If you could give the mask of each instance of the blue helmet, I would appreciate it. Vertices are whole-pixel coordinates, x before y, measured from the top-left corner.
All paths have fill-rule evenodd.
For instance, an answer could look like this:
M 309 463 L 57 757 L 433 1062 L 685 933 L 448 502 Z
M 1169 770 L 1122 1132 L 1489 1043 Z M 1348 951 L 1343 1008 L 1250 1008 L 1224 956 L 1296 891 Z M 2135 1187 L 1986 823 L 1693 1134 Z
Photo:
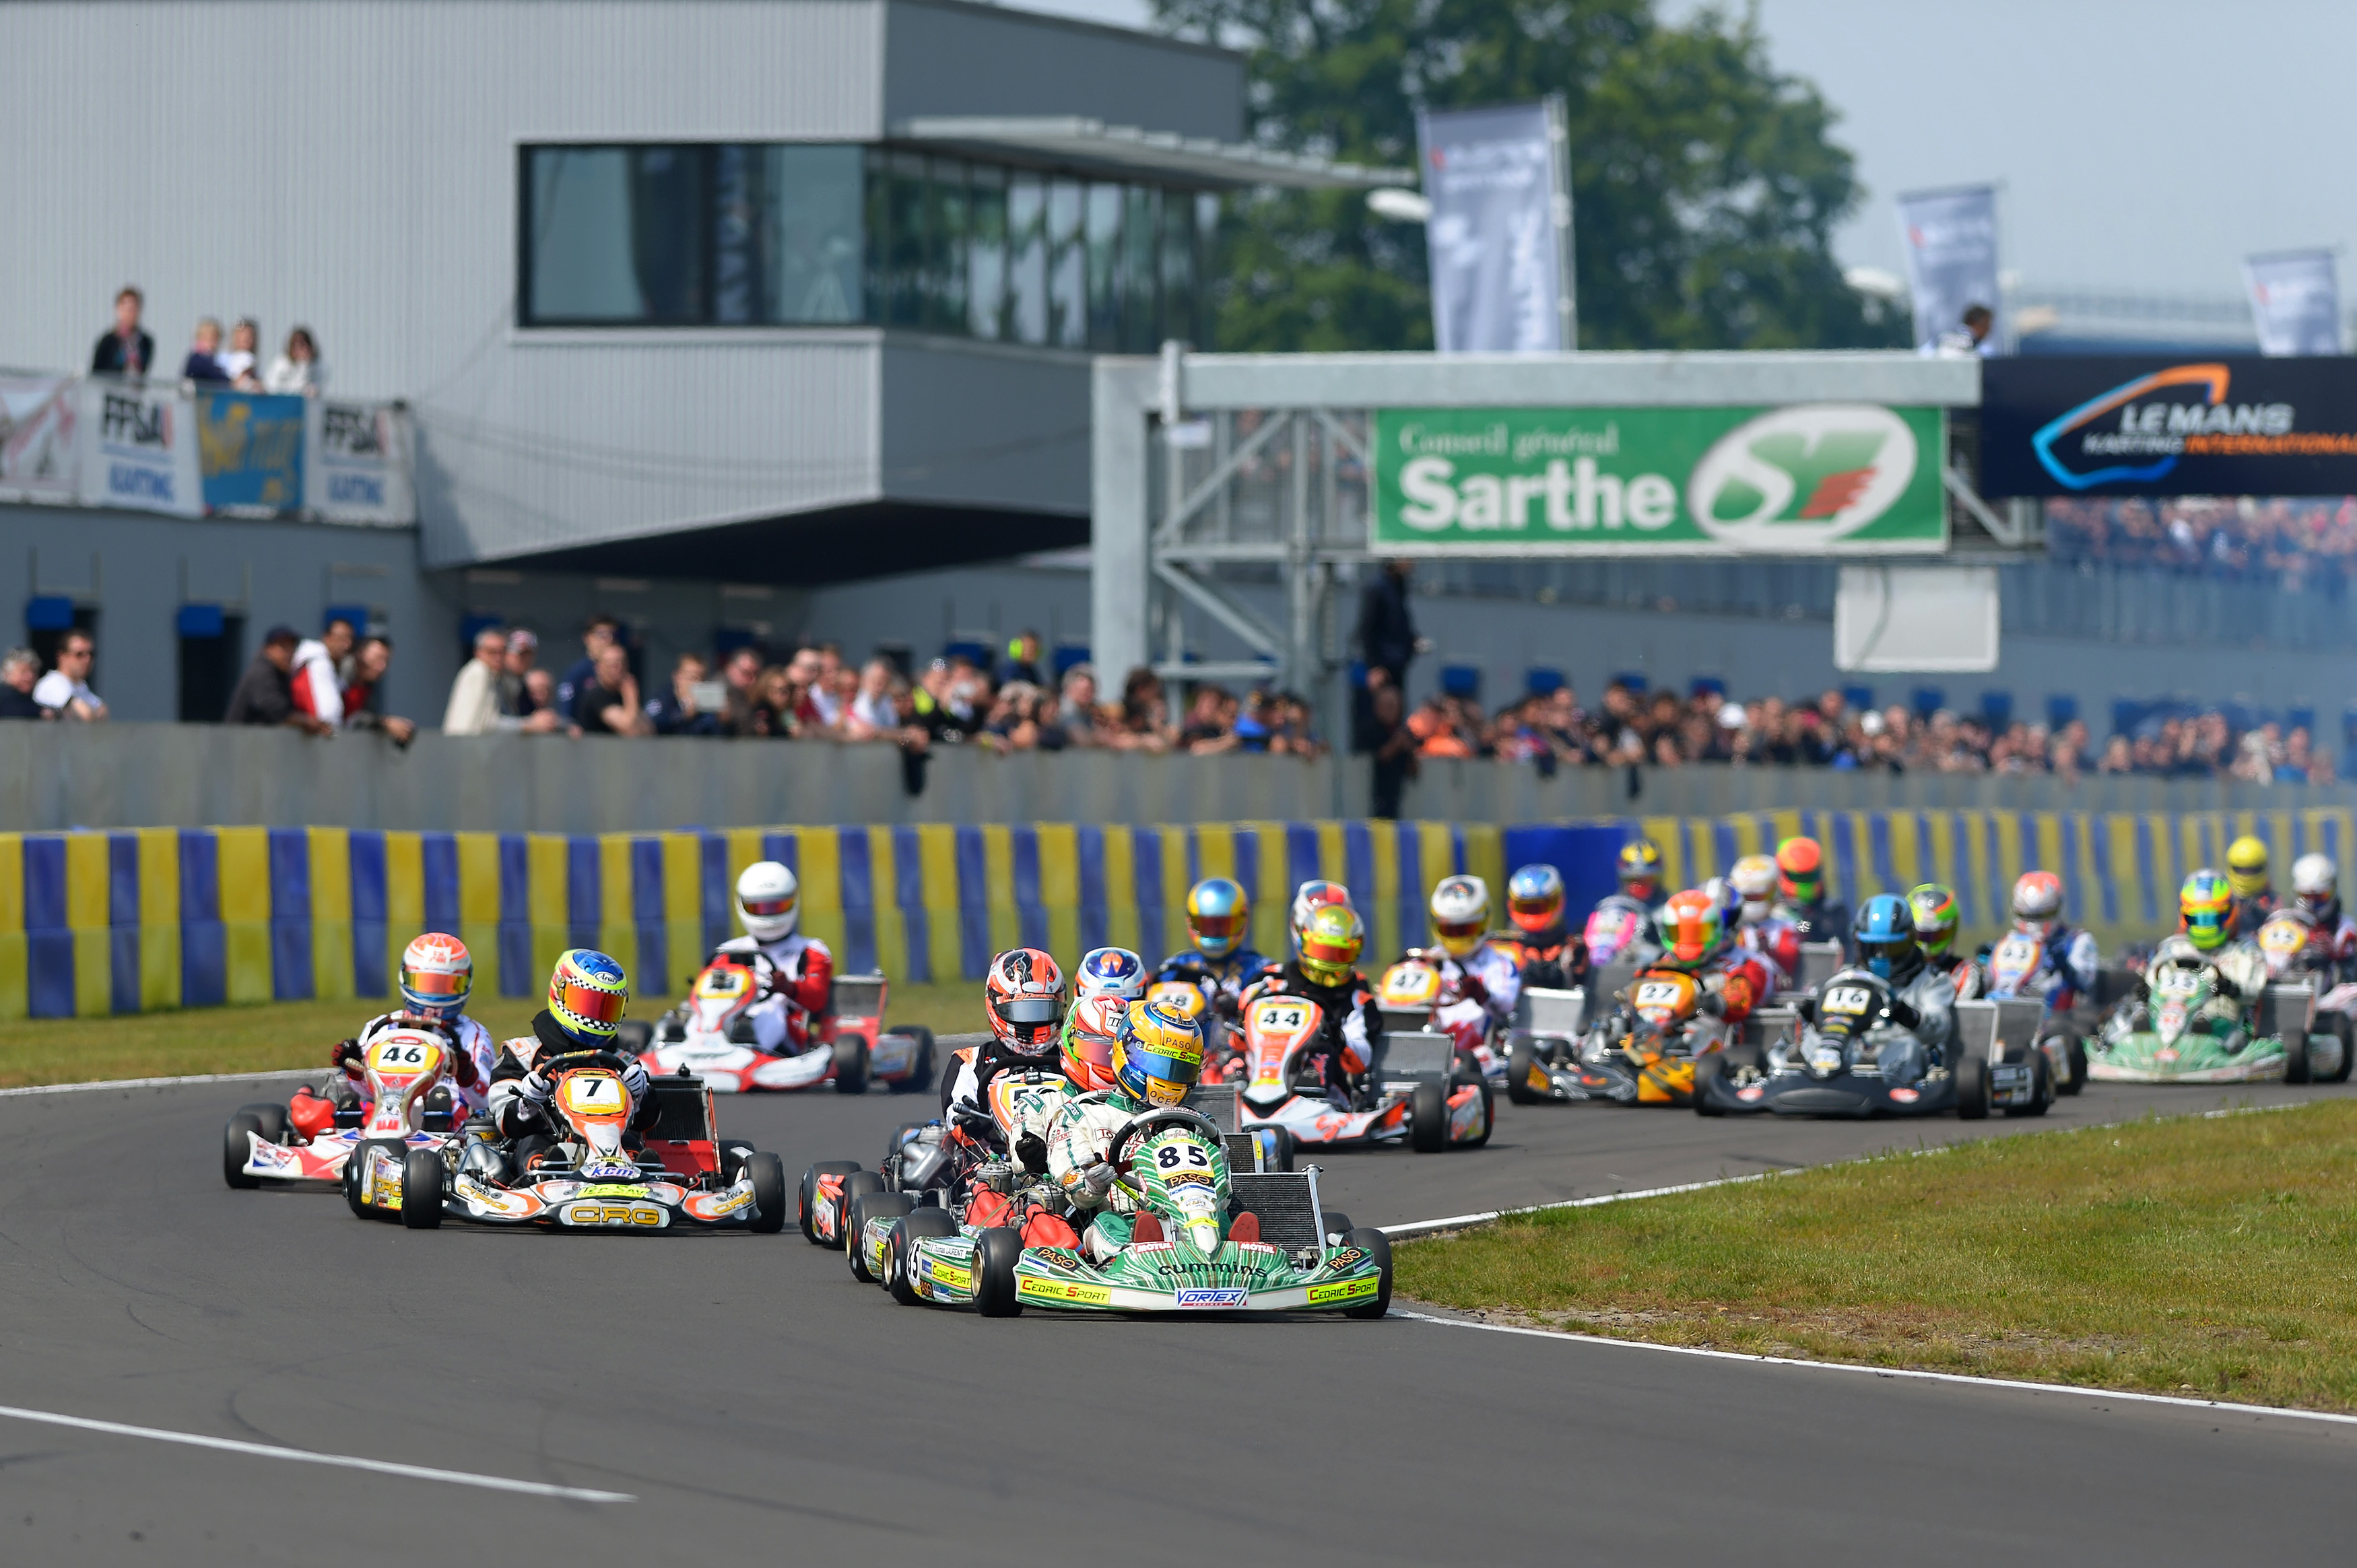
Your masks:
M 1076 1000 L 1100 996 L 1114 996 L 1125 1002 L 1139 1000 L 1145 994 L 1146 968 L 1138 954 L 1127 949 L 1108 947 L 1093 950 L 1083 956 L 1073 976 L 1073 990 Z
M 1912 914 L 1906 901 L 1896 896 L 1881 893 L 1866 900 L 1856 918 L 1853 932 L 1861 965 L 1878 977 L 1900 983 L 1912 978 L 1921 966 L 1921 956 L 1916 940 Z
M 1236 950 L 1246 935 L 1250 917 L 1248 897 L 1241 885 L 1231 878 L 1214 876 L 1202 881 L 1190 890 L 1187 901 L 1187 923 L 1200 952 L 1208 959 L 1222 959 Z

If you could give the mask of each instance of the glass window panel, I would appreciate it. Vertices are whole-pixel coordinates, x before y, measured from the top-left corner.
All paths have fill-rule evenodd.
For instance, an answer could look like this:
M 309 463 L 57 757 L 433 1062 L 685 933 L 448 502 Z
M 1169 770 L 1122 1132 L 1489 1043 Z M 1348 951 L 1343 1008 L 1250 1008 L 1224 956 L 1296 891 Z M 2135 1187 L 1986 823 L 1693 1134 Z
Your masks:
M 629 148 L 533 148 L 529 162 L 526 319 L 545 322 L 694 322 L 705 318 L 703 148 L 658 146 Z
M 1060 347 L 1086 348 L 1088 341 L 1089 301 L 1084 188 L 1075 180 L 1057 179 L 1049 187 L 1047 228 L 1049 248 L 1050 342 Z
M 1189 192 L 1168 192 L 1163 199 L 1160 265 L 1161 306 L 1159 337 L 1194 341 L 1196 274 L 1195 209 Z
M 923 326 L 927 244 L 927 215 L 925 160 L 917 155 L 892 154 L 886 166 L 887 275 L 885 321 L 889 325 L 911 327 Z
M 1012 177 L 1007 190 L 1007 220 L 1009 260 L 1008 309 L 1011 317 L 1009 337 L 1030 345 L 1049 342 L 1049 249 L 1047 228 L 1047 188 L 1039 176 L 1018 172 Z
M 1117 184 L 1092 183 L 1087 187 L 1085 237 L 1087 260 L 1088 348 L 1110 351 L 1119 350 L 1123 278 L 1121 236 L 1125 188 Z
M 729 145 L 712 148 L 713 209 L 712 220 L 714 319 L 723 323 L 750 323 L 763 318 L 762 277 L 764 271 L 760 147 Z
M 967 330 L 977 338 L 996 339 L 1005 335 L 1007 273 L 1007 193 L 1005 169 L 978 164 L 970 170 L 967 247 Z
M 1195 345 L 1203 351 L 1212 351 L 1215 345 L 1214 325 L 1217 313 L 1214 284 L 1220 274 L 1217 263 L 1221 227 L 1221 197 L 1205 191 L 1194 197 L 1198 251 L 1196 306 L 1197 310 Z
M 763 246 L 766 308 L 763 319 L 782 324 L 848 323 L 864 320 L 862 235 L 863 155 L 857 146 L 785 145 L 761 148 L 766 220 Z
M 1157 348 L 1158 306 L 1157 252 L 1159 233 L 1160 191 L 1152 188 L 1124 187 L 1125 215 L 1124 225 L 1123 297 L 1120 337 L 1125 351 L 1147 353 Z
M 686 146 L 651 146 L 632 149 L 630 156 L 630 255 L 650 322 L 673 324 L 708 320 L 703 237 L 705 228 L 706 148 Z
M 931 159 L 926 190 L 925 298 L 924 325 L 938 331 L 960 332 L 965 330 L 966 272 L 965 244 L 969 225 L 965 165 L 955 160 Z

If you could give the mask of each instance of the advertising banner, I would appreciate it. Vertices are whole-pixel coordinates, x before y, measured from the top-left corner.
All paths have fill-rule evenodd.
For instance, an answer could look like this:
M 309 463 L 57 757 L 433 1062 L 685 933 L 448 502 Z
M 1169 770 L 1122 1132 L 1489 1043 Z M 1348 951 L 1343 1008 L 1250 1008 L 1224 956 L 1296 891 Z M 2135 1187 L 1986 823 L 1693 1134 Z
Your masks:
M 1912 304 L 1915 336 L 1919 349 L 1929 352 L 1963 338 L 1962 316 L 1968 306 L 1977 304 L 1999 310 L 1998 242 L 1995 188 L 1981 186 L 1900 196 L 1896 203 Z M 2001 317 L 1992 338 L 2002 338 L 2007 328 Z
M 2251 256 L 2244 266 L 2262 355 L 2273 357 L 2337 355 L 2342 351 L 2335 258 L 2329 248 Z
M 1558 226 L 1558 162 L 1564 156 L 1549 104 L 1543 102 L 1470 111 L 1418 113 L 1418 131 L 1425 193 L 1432 204 L 1426 229 L 1436 348 L 1441 352 L 1529 352 L 1565 349 L 1567 295 L 1563 232 Z
M 304 510 L 326 520 L 356 523 L 408 524 L 416 519 L 409 481 L 408 436 L 405 416 L 387 405 L 309 398 L 307 450 L 304 469 Z
M 2357 360 L 2344 358 L 2270 359 L 2246 356 L 2186 361 L 2155 357 L 2040 357 L 1993 360 L 1983 369 L 1982 492 L 1987 496 L 2177 495 L 2343 496 L 2357 493 Z
M 1372 544 L 1380 552 L 1460 554 L 1768 554 L 1797 556 L 1943 552 L 1948 538 L 1940 467 L 1946 443 L 1943 408 L 1807 403 L 1780 408 L 1396 409 L 1372 415 Z
M 195 397 L 204 506 L 210 510 L 279 515 L 298 510 L 304 498 L 306 397 L 300 396 L 207 391 Z
M 73 378 L 0 375 L 0 496 L 21 501 L 71 501 L 78 489 L 77 413 L 79 402 Z
M 203 507 L 192 403 L 169 385 L 153 388 L 141 383 L 94 379 L 81 382 L 80 492 L 83 504 L 199 516 Z

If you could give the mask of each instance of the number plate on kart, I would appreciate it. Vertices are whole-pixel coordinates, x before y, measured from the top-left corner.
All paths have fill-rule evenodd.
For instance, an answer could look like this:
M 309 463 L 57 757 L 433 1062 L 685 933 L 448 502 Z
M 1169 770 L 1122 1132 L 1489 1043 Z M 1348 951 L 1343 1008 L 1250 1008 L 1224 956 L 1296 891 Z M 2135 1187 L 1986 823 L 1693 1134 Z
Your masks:
M 1861 986 L 1835 986 L 1827 990 L 1819 1004 L 1820 1013 L 1854 1016 L 1865 1014 L 1872 1004 L 1874 993 L 1868 988 Z

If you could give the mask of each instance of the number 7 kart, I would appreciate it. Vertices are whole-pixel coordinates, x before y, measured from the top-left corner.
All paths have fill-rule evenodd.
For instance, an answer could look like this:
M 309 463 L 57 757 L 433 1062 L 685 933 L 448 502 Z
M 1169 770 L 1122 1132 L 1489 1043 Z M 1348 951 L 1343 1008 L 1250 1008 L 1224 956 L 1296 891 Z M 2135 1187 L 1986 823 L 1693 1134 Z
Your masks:
M 1200 1112 L 1172 1108 L 1145 1112 L 1114 1132 L 1106 1156 L 1135 1206 L 1133 1215 L 1100 1219 L 1101 1232 L 1128 1238 L 1103 1262 L 1070 1247 L 1028 1246 L 1012 1227 L 964 1228 L 946 1209 L 927 1208 L 880 1219 L 883 1283 L 900 1303 L 974 1307 L 985 1316 L 1011 1316 L 1028 1307 L 1111 1313 L 1330 1311 L 1359 1318 L 1382 1317 L 1393 1288 L 1390 1243 L 1379 1230 L 1351 1228 L 1346 1218 L 1320 1208 L 1315 1165 L 1300 1172 L 1232 1172 L 1229 1141 Z M 1240 1133 L 1232 1142 L 1238 1150 L 1254 1143 Z
M 1279 995 L 1256 998 L 1243 1012 L 1245 1076 L 1236 1090 L 1236 1128 L 1241 1133 L 1281 1127 L 1297 1147 L 1407 1142 L 1419 1154 L 1487 1144 L 1494 1122 L 1492 1089 L 1461 1056 L 1450 1036 L 1428 1031 L 1383 1035 L 1375 1044 L 1363 1087 L 1340 1106 L 1329 1098 L 1317 1047 L 1325 1020 L 1321 1004 L 1304 997 Z

